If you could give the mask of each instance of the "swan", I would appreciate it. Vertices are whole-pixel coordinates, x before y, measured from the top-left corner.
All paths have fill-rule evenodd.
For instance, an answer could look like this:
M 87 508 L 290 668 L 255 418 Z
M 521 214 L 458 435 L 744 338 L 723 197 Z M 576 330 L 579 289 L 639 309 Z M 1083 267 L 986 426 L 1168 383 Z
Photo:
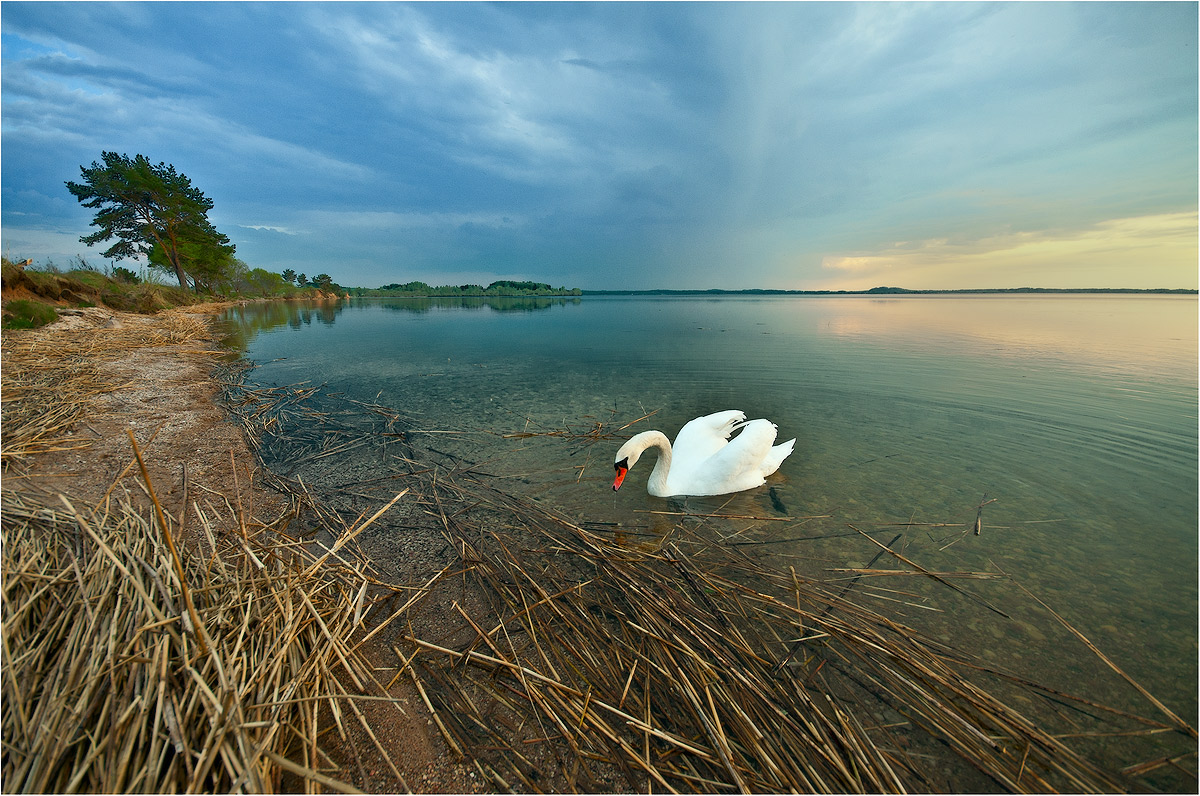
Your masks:
M 786 457 L 793 452 L 795 438 L 776 446 L 777 425 L 765 419 L 746 421 L 744 411 L 728 410 L 693 419 L 681 428 L 672 445 L 663 433 L 655 430 L 639 433 L 627 441 L 616 453 L 614 464 L 616 472 L 612 490 L 619 489 L 627 473 L 637 462 L 642 453 L 651 448 L 658 448 L 658 458 L 647 484 L 649 494 L 659 497 L 682 495 L 703 496 L 720 495 L 755 488 L 765 483 L 765 478 L 775 472 Z M 738 428 L 742 431 L 731 441 L 729 435 Z

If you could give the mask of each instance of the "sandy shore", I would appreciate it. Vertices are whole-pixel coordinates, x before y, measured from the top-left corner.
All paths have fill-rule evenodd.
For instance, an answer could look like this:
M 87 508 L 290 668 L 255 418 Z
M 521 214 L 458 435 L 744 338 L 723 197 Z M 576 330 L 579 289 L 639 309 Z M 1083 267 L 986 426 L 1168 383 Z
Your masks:
M 179 517 L 185 510 L 184 497 L 202 495 L 216 509 L 211 518 L 217 530 L 236 530 L 239 520 L 260 527 L 290 508 L 291 498 L 262 485 L 257 461 L 240 428 L 215 401 L 220 388 L 212 373 L 223 355 L 216 338 L 212 320 L 227 304 L 211 304 L 165 311 L 151 316 L 122 313 L 100 307 L 75 310 L 47 328 L 4 333 L 5 403 L 37 399 L 37 390 L 71 391 L 76 419 L 18 453 L 6 427 L 4 490 L 34 493 L 55 500 L 60 493 L 77 506 L 93 508 L 122 496 L 149 510 L 150 502 L 134 458 L 129 432 L 134 436 L 163 509 Z M 366 703 L 364 713 L 412 790 L 419 792 L 470 792 L 479 789 L 473 774 L 449 754 L 410 683 L 401 679 L 389 692 L 409 707 L 406 719 L 383 703 Z M 403 789 L 392 775 L 371 777 L 385 772 L 379 760 L 345 760 L 341 778 L 371 792 L 391 792 Z M 368 659 L 395 660 L 389 651 L 363 649 Z M 203 554 L 195 543 L 189 554 Z M 6 405 L 6 420 L 16 410 Z
M 20 338 L 21 348 L 6 352 L 5 367 L 20 368 L 33 356 L 59 356 L 65 363 L 88 368 L 91 384 L 80 422 L 69 433 L 69 441 L 46 453 L 22 458 L 14 473 L 7 473 L 5 486 L 51 493 L 61 492 L 94 506 L 120 488 L 138 496 L 143 491 L 120 478 L 133 460 L 127 429 L 132 431 L 164 506 L 177 507 L 181 499 L 185 468 L 191 488 L 233 496 L 240 489 L 252 511 L 272 512 L 283 507 L 282 497 L 256 487 L 256 463 L 239 428 L 214 401 L 220 386 L 209 377 L 222 352 L 210 332 L 209 320 L 225 305 L 210 304 L 147 316 L 117 312 L 101 307 L 79 310 L 42 329 L 5 333 Z M 184 341 L 155 343 L 156 331 L 185 327 Z M 107 345 L 96 351 L 87 337 L 106 338 Z

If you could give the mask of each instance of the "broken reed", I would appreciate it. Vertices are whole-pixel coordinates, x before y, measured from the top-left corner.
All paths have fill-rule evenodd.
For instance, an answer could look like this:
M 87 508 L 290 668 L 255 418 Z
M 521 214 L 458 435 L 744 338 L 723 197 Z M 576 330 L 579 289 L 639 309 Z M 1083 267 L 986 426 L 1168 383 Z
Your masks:
M 117 500 L 106 513 L 88 516 L 63 499 L 60 506 L 42 504 L 28 494 L 3 492 L 3 777 L 6 792 L 265 792 L 289 788 L 355 790 L 325 772 L 337 769 L 325 747 L 330 740 L 353 746 L 352 724 L 374 736 L 351 696 L 383 693 L 370 668 L 347 642 L 361 622 L 368 583 L 335 555 L 319 563 L 305 545 L 290 545 L 278 534 L 269 544 L 233 533 L 223 542 L 212 531 L 209 514 L 194 502 L 191 508 L 209 544 L 211 556 L 185 555 L 177 568 L 161 533 L 143 513 Z M 378 749 L 393 775 L 391 789 L 408 788 L 385 751 Z M 184 603 L 189 596 L 197 619 L 193 621 Z
M 471 470 L 428 467 L 395 430 L 406 455 L 394 458 L 407 485 L 458 551 L 466 570 L 437 576 L 389 616 L 394 621 L 424 595 L 453 589 L 465 598 L 451 607 L 462 631 L 454 637 L 411 634 L 396 640 L 400 676 L 411 678 L 452 750 L 463 753 L 492 784 L 503 790 L 842 791 L 956 790 L 963 786 L 946 771 L 957 759 L 1003 789 L 1121 791 L 1131 783 L 1096 766 L 975 683 L 982 667 L 886 618 L 813 584 L 767 569 L 710 540 L 689 555 L 685 542 L 659 549 L 629 549 L 484 484 Z M 279 532 L 271 544 L 235 534 L 220 550 L 202 510 L 192 507 L 214 550 L 211 562 L 188 558 L 181 577 L 150 521 L 123 505 L 94 518 L 4 494 L 4 779 L 8 790 L 278 790 L 287 771 L 300 776 L 305 788 L 350 789 L 336 778 L 325 732 L 354 748 L 354 723 L 369 736 L 398 783 L 405 784 L 354 700 L 382 689 L 352 647 L 370 589 L 384 584 L 332 552 L 319 561 Z M 253 431 L 270 436 L 286 423 L 318 429 L 306 448 L 309 461 L 343 454 L 353 440 L 353 421 L 305 406 L 316 390 L 251 395 L 237 410 Z M 296 496 L 314 509 L 323 501 L 298 480 Z M 362 404 L 390 425 L 399 419 L 385 407 Z M 1172 732 L 1170 724 L 1139 719 L 1146 732 Z M 337 514 L 324 511 L 320 523 L 337 531 Z M 198 619 L 181 603 L 187 582 Z M 464 607 L 470 593 L 490 608 Z M 364 526 L 341 534 L 350 542 Z M 1037 697 L 1049 692 L 1022 682 Z

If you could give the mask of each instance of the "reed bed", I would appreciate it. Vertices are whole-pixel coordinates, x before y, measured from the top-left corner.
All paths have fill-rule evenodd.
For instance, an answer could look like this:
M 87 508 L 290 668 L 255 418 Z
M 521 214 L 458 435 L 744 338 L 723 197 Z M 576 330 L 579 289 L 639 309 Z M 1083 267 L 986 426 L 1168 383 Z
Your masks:
M 160 512 L 155 522 L 123 502 L 110 503 L 109 513 L 88 516 L 63 497 L 56 507 L 26 494 L 5 491 L 3 523 L 3 776 L 6 792 L 274 792 L 287 790 L 355 792 L 356 788 L 330 774 L 338 769 L 328 750 L 329 744 L 354 745 L 353 726 L 370 736 L 393 778 L 390 791 L 408 787 L 354 702 L 360 699 L 387 699 L 371 668 L 348 642 L 372 604 L 361 563 L 349 565 L 336 550 L 317 556 L 309 546 L 292 544 L 272 526 L 255 534 L 218 536 L 198 501 L 191 506 L 211 555 L 178 554 L 173 545 L 173 522 Z
M 266 482 L 293 496 L 293 511 L 274 521 L 221 534 L 211 505 L 194 501 L 174 517 L 157 504 L 151 517 L 117 499 L 94 512 L 6 490 L 3 521 L 3 777 L 8 791 L 351 791 L 345 760 L 371 753 L 387 771 L 369 785 L 382 790 L 409 789 L 363 702 L 380 701 L 404 713 L 390 688 L 403 678 L 411 682 L 451 753 L 470 764 L 491 788 L 504 791 L 685 792 L 1122 791 L 1147 788 L 1143 775 L 1167 765 L 1194 776 L 1195 730 L 1164 709 L 1155 719 L 1122 713 L 989 666 L 855 600 L 862 580 L 880 580 L 880 558 L 978 608 L 976 596 L 957 584 L 1004 573 L 937 573 L 898 553 L 899 533 L 868 563 L 822 583 L 767 566 L 717 531 L 720 515 L 682 516 L 673 533 L 633 544 L 498 487 L 482 466 L 435 447 L 438 438 L 387 406 L 331 395 L 319 386 L 252 387 L 242 384 L 243 368 L 226 369 L 224 398 L 270 469 Z M 1091 738 L 1124 734 L 1180 740 L 1164 757 L 1115 769 L 1086 752 Z M 580 452 L 632 425 L 611 420 L 562 432 L 526 427 L 514 437 L 544 436 Z M 385 686 L 367 660 L 381 649 L 396 657 Z M 174 548 L 188 519 L 204 555 Z M 1073 715 L 1065 729 L 1042 720 L 1039 703 Z M 400 557 L 408 575 L 380 574 Z

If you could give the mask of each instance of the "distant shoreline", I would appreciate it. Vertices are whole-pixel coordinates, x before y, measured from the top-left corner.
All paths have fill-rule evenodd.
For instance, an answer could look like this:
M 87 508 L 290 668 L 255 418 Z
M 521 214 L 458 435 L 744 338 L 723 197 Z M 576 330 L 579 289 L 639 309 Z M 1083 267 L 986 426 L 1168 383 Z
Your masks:
M 997 295 L 1020 294 L 1131 294 L 1158 295 L 1198 295 L 1200 291 L 1193 289 L 1179 289 L 1089 288 L 1085 289 L 1024 287 L 1018 288 L 917 290 L 893 287 L 877 287 L 865 290 L 799 290 L 765 289 L 728 290 L 720 289 L 701 289 L 608 290 L 582 290 L 583 296 L 620 295 L 662 295 L 666 296 L 743 295 L 856 296 L 928 295 Z

